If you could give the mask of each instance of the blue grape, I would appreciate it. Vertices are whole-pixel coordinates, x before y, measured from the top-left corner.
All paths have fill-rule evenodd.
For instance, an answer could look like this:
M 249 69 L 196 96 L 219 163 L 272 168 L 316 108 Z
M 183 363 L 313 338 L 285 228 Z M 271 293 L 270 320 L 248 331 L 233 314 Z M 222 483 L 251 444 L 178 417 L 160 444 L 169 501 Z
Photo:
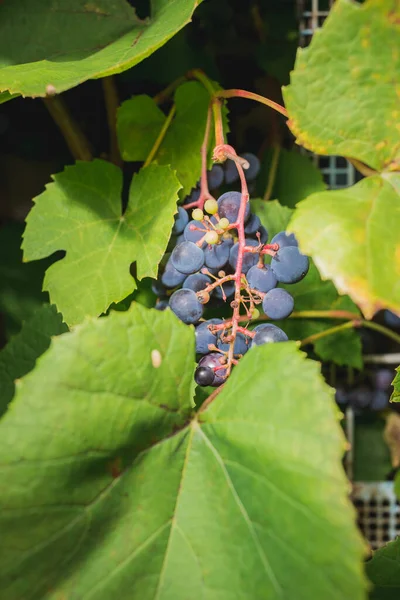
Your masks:
M 372 399 L 373 394 L 372 390 L 369 389 L 365 386 L 359 386 L 358 388 L 351 390 L 348 394 L 348 400 L 350 405 L 355 409 L 363 409 L 367 408 L 370 404 Z
M 221 186 L 223 182 L 224 178 L 224 172 L 222 166 L 214 163 L 211 170 L 207 172 L 207 179 L 209 190 L 213 190 Z
M 309 267 L 309 261 L 307 257 L 300 253 L 297 247 L 293 246 L 288 246 L 280 249 L 272 259 L 271 263 L 271 267 L 278 281 L 289 284 L 295 283 L 304 278 L 308 271 Z
M 207 275 L 200 273 L 195 273 L 188 276 L 184 281 L 182 285 L 182 289 L 190 289 L 195 292 L 198 292 L 206 288 L 210 284 L 212 280 Z
M 272 238 L 271 243 L 278 243 L 280 248 L 286 247 L 289 246 L 293 246 L 297 247 L 298 243 L 296 239 L 294 234 L 288 234 L 284 231 L 281 231 Z
M 211 344 L 216 345 L 218 335 L 213 333 L 209 330 L 209 325 L 222 323 L 223 321 L 220 319 L 215 318 L 203 322 L 198 325 L 195 330 L 196 342 L 196 354 L 207 354 L 210 352 L 207 345 Z
M 256 266 L 251 267 L 247 273 L 247 282 L 251 288 L 265 293 L 275 288 L 277 284 L 277 280 L 269 264 L 260 268 L 257 264 Z
M 197 322 L 201 317 L 203 313 L 203 305 L 198 300 L 195 292 L 189 289 L 179 289 L 172 294 L 169 301 L 169 305 L 171 309 L 180 320 L 187 324 L 192 324 Z
M 202 223 L 198 221 L 192 220 L 185 226 L 184 232 L 184 236 L 185 240 L 195 243 L 199 241 L 208 231 Z M 193 226 L 197 229 L 191 229 L 191 226 Z M 202 247 L 205 247 L 205 241 Z
M 380 411 L 384 410 L 389 407 L 389 397 L 387 393 L 382 390 L 377 390 L 372 393 L 372 396 L 370 406 L 371 411 Z
M 381 368 L 374 372 L 374 381 L 375 389 L 385 391 L 389 389 L 395 376 L 395 372 L 393 370 L 385 368 Z
M 261 226 L 261 222 L 258 216 L 254 214 L 250 214 L 250 216 L 245 226 L 244 231 L 246 235 L 254 235 L 258 231 Z
M 152 280 L 151 287 L 152 290 L 155 295 L 159 297 L 161 296 L 165 296 L 167 291 L 166 287 L 163 285 L 159 279 L 155 280 Z
M 240 155 L 244 158 L 249 162 L 249 168 L 244 171 L 245 177 L 248 182 L 254 181 L 258 174 L 260 170 L 260 162 L 257 156 L 249 152 Z
M 232 281 L 228 281 L 224 283 L 223 282 L 222 287 L 224 292 L 227 299 L 228 299 L 234 295 L 235 289 L 235 283 Z M 214 290 L 214 294 L 215 298 L 223 300 L 223 296 L 221 288 L 221 286 L 217 286 Z
M 188 214 L 186 210 L 182 207 L 178 207 L 178 211 L 175 215 L 174 218 L 175 220 L 174 225 L 172 231 L 173 234 L 177 235 L 181 234 L 184 230 L 189 220 Z
M 161 299 L 156 303 L 155 308 L 156 310 L 163 311 L 167 308 L 169 307 L 169 302 L 168 298 L 164 298 L 166 299 Z
M 164 272 L 161 277 L 161 281 L 163 285 L 167 288 L 174 288 L 182 284 L 186 277 L 186 275 L 182 273 L 175 268 L 172 263 L 171 259 L 170 257 L 165 266 Z
M 395 328 L 399 328 L 400 326 L 400 316 L 397 316 L 396 314 L 389 310 L 385 310 L 384 313 L 384 320 L 386 324 L 390 327 Z
M 213 268 L 220 269 L 225 266 L 229 259 L 231 244 L 233 243 L 229 240 L 228 240 L 221 243 L 213 245 L 209 245 L 204 249 L 205 265 L 209 268 Z
M 241 333 L 237 333 L 236 336 L 234 346 L 234 355 L 240 354 L 242 355 L 246 353 L 249 347 L 247 343 L 247 339 L 245 335 Z M 219 349 L 223 351 L 228 352 L 230 347 L 230 343 L 222 341 L 219 337 L 216 344 Z
M 252 253 L 248 252 L 243 254 L 242 272 L 245 273 L 258 262 L 259 257 L 258 253 Z M 230 250 L 229 264 L 231 265 L 233 269 L 236 269 L 239 247 L 239 242 L 235 243 Z M 258 242 L 252 239 L 246 238 L 245 242 L 246 246 L 251 246 L 255 247 L 258 246 Z
M 207 368 L 212 369 L 214 373 L 214 377 L 213 381 L 210 385 L 216 387 L 220 385 L 225 381 L 225 377 L 226 369 L 222 367 L 221 359 L 222 357 L 220 353 L 212 352 L 208 354 L 201 358 L 198 364 L 198 368 L 203 367 Z
M 214 370 L 209 367 L 204 367 L 198 366 L 195 372 L 195 380 L 196 384 L 203 387 L 210 386 L 213 384 L 215 377 Z
M 261 227 L 259 227 L 258 232 L 260 235 L 260 241 L 262 244 L 266 244 L 268 240 L 268 236 L 269 236 L 267 229 L 263 226 L 261 224 Z
M 225 180 L 226 184 L 230 185 L 239 180 L 239 175 L 238 170 L 234 161 L 233 161 L 229 159 L 225 162 L 224 167 L 224 172 Z
M 236 191 L 230 191 L 221 195 L 218 199 L 218 213 L 220 218 L 227 218 L 230 223 L 235 223 L 238 217 L 241 201 L 241 193 Z M 245 212 L 245 220 L 246 222 L 250 214 L 250 207 L 249 202 L 247 202 Z
M 272 324 L 261 324 L 254 328 L 255 335 L 252 340 L 251 347 L 258 346 L 268 343 L 274 343 L 288 341 L 288 337 L 281 329 L 276 326 Z
M 186 274 L 190 274 L 200 270 L 204 263 L 204 251 L 191 241 L 185 241 L 175 247 L 171 255 L 171 260 L 174 267 L 179 271 Z
M 272 319 L 276 320 L 285 319 L 293 312 L 294 304 L 293 297 L 285 290 L 281 288 L 276 288 L 270 290 L 264 297 L 262 304 L 263 310 L 266 315 Z
M 190 204 L 197 201 L 199 199 L 200 195 L 200 191 L 199 187 L 196 186 L 186 198 L 184 199 L 183 204 L 184 205 Z

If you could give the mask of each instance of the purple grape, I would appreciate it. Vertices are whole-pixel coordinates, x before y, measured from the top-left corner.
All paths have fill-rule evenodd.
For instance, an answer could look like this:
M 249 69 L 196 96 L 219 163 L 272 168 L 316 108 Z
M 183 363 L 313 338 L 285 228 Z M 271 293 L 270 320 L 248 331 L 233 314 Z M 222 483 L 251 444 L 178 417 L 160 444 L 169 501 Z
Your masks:
M 234 354 L 237 355 L 239 354 L 244 355 L 249 348 L 247 341 L 247 339 L 245 335 L 241 333 L 237 333 L 235 340 L 234 347 Z M 216 346 L 223 351 L 228 352 L 230 347 L 230 342 L 223 342 L 221 338 L 218 338 Z
M 224 178 L 224 171 L 221 165 L 217 164 L 214 164 L 211 170 L 207 172 L 207 178 L 208 186 L 211 191 L 214 190 L 222 185 Z
M 395 372 L 390 369 L 385 368 L 381 368 L 374 372 L 374 385 L 377 390 L 387 391 L 390 387 L 395 376 Z
M 307 257 L 300 253 L 297 247 L 293 246 L 288 246 L 280 249 L 272 259 L 271 263 L 271 267 L 278 281 L 288 284 L 296 283 L 305 277 L 309 268 L 309 261 Z
M 230 185 L 239 180 L 239 175 L 238 170 L 234 161 L 233 161 L 229 159 L 225 162 L 224 167 L 224 172 L 225 180 L 226 184 Z
M 258 174 L 260 170 L 260 162 L 257 156 L 252 153 L 248 152 L 241 154 L 241 157 L 245 159 L 249 162 L 249 168 L 244 170 L 245 177 L 248 182 L 254 181 Z
M 246 235 L 255 235 L 261 226 L 261 222 L 258 216 L 254 214 L 250 214 L 250 216 L 245 226 L 244 231 Z
M 211 352 L 213 353 L 208 354 L 201 358 L 198 364 L 198 368 L 200 367 L 204 367 L 212 369 L 214 373 L 214 377 L 213 381 L 210 385 L 216 387 L 220 385 L 225 382 L 225 377 L 226 369 L 221 366 L 221 362 L 222 354 L 215 352 Z M 215 370 L 213 369 L 218 368 Z
M 220 269 L 225 266 L 229 259 L 232 242 L 229 240 L 218 244 L 213 245 L 209 245 L 204 249 L 205 265 L 209 268 L 213 268 Z
M 175 214 L 174 219 L 175 219 L 174 224 L 172 231 L 173 234 L 178 235 L 182 233 L 188 223 L 189 219 L 187 211 L 183 208 L 182 207 L 178 207 L 178 212 Z
M 184 236 L 185 240 L 195 243 L 199 241 L 208 231 L 202 223 L 198 221 L 192 220 L 185 226 L 184 232 Z M 191 226 L 195 227 L 196 229 L 191 230 Z M 203 248 L 206 244 L 204 243 Z
M 288 234 L 284 231 L 281 231 L 272 238 L 271 243 L 278 243 L 280 248 L 286 247 L 289 246 L 293 246 L 297 247 L 298 243 L 296 239 L 294 234 Z
M 164 272 L 161 277 L 161 281 L 163 285 L 167 288 L 174 288 L 182 284 L 186 277 L 186 275 L 182 273 L 175 268 L 172 263 L 171 258 L 169 258 L 165 266 Z
M 230 191 L 225 193 L 218 198 L 218 213 L 220 218 L 227 218 L 230 223 L 235 223 L 238 217 L 241 201 L 241 193 L 236 191 Z M 246 222 L 250 214 L 250 207 L 249 202 L 247 202 L 245 212 L 245 220 Z
M 195 292 L 198 292 L 206 288 L 210 284 L 212 280 L 207 275 L 200 273 L 195 273 L 188 276 L 184 281 L 182 285 L 182 289 L 190 289 Z
M 199 199 L 200 195 L 200 191 L 199 187 L 195 187 L 188 196 L 184 199 L 183 204 L 184 205 L 190 204 L 197 201 Z
M 180 320 L 187 324 L 192 324 L 197 322 L 201 317 L 203 313 L 203 305 L 198 300 L 195 292 L 189 289 L 179 289 L 172 294 L 169 301 L 169 305 L 171 309 Z
M 259 257 L 259 253 L 252 253 L 248 252 L 243 254 L 242 272 L 245 273 L 252 267 L 257 264 Z M 233 269 L 236 269 L 239 247 L 239 242 L 235 243 L 230 250 L 229 263 Z M 245 242 L 246 246 L 250 246 L 254 247 L 258 246 L 258 242 L 255 240 L 246 237 Z
M 228 281 L 224 283 L 223 282 L 222 287 L 224 292 L 227 299 L 228 299 L 234 295 L 235 289 L 235 285 L 234 281 Z M 223 296 L 221 288 L 221 286 L 217 286 L 214 290 L 214 295 L 216 299 L 218 299 L 223 300 Z
M 261 324 L 254 328 L 255 335 L 252 340 L 251 347 L 258 346 L 268 343 L 272 343 L 283 342 L 288 341 L 288 337 L 281 329 L 276 326 L 272 324 Z
M 208 367 L 197 367 L 195 374 L 195 381 L 197 385 L 204 387 L 212 385 L 215 377 L 214 371 Z
M 268 232 L 265 227 L 261 225 L 261 226 L 258 230 L 259 235 L 260 233 L 260 241 L 262 244 L 266 244 L 268 240 Z
M 264 313 L 273 320 L 278 320 L 287 318 L 293 311 L 294 305 L 294 299 L 287 291 L 281 288 L 276 288 L 270 290 L 264 297 L 262 304 Z
M 256 266 L 251 267 L 247 273 L 247 281 L 250 287 L 250 288 L 266 293 L 275 288 L 277 284 L 277 280 L 269 264 L 262 267 Z
M 179 271 L 186 274 L 190 274 L 200 270 L 204 263 L 204 251 L 194 243 L 186 240 L 175 247 L 171 255 L 171 260 L 174 267 Z

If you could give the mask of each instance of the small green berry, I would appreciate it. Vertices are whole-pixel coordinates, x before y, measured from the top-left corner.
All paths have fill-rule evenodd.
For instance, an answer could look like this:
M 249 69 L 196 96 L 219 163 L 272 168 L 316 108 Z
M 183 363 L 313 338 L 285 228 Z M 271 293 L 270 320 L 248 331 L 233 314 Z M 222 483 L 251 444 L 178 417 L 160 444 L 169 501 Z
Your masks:
M 252 313 L 252 318 L 253 320 L 257 320 L 260 316 L 260 312 L 257 308 L 253 308 Z
M 229 220 L 226 218 L 221 218 L 218 223 L 218 228 L 223 229 L 223 230 L 228 228 L 230 224 Z
M 204 217 L 204 214 L 202 210 L 198 208 L 197 208 L 193 210 L 192 215 L 192 219 L 193 219 L 197 221 L 202 221 Z
M 204 238 L 206 243 L 211 245 L 215 244 L 219 241 L 219 237 L 217 232 L 213 230 L 206 232 L 205 238 Z
M 204 207 L 206 211 L 207 212 L 212 215 L 217 213 L 218 209 L 218 204 L 216 200 L 212 199 L 208 199 L 205 203 Z

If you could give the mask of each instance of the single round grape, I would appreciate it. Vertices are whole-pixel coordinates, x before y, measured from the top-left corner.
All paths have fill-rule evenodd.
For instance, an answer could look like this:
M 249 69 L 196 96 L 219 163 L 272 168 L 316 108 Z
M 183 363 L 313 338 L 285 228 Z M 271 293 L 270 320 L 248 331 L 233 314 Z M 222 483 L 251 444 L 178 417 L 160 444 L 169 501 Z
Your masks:
M 381 411 L 387 409 L 389 406 L 389 395 L 385 391 L 381 390 L 377 390 L 373 392 L 371 401 L 370 406 L 371 411 Z
M 188 274 L 194 273 L 199 270 L 200 270 L 204 263 L 204 254 L 202 249 L 192 242 L 186 240 L 175 247 L 171 255 L 171 259 L 172 263 L 177 270 L 183 273 Z
M 400 326 L 400 316 L 396 315 L 396 314 L 389 310 L 385 310 L 384 313 L 384 320 L 386 324 L 387 325 L 392 328 L 399 328 Z
M 244 153 L 240 156 L 245 159 L 249 162 L 249 168 L 244 170 L 245 177 L 248 182 L 254 181 L 258 174 L 260 170 L 260 162 L 257 156 L 249 152 Z
M 215 373 L 211 368 L 207 367 L 197 367 L 194 378 L 197 385 L 204 387 L 212 385 L 215 377 Z
M 225 381 L 225 377 L 226 369 L 222 367 L 221 358 L 222 360 L 222 354 L 215 352 L 211 352 L 200 359 L 197 367 L 206 367 L 212 369 L 214 372 L 214 379 L 211 385 L 215 387 L 219 386 Z
M 169 301 L 169 305 L 171 309 L 180 320 L 187 324 L 192 324 L 197 322 L 201 317 L 203 313 L 203 306 L 198 300 L 195 292 L 189 289 L 179 289 L 172 294 Z
M 225 183 L 229 185 L 230 185 L 239 180 L 239 175 L 238 170 L 234 161 L 230 159 L 228 159 L 224 164 L 224 171 Z
M 272 238 L 271 243 L 271 244 L 276 243 L 278 243 L 280 248 L 286 247 L 289 246 L 293 246 L 298 247 L 298 243 L 294 234 L 288 234 L 284 231 L 281 231 Z
M 205 242 L 208 244 L 212 245 L 217 244 L 219 240 L 219 236 L 217 232 L 215 230 L 211 230 L 207 232 L 205 236 Z
M 259 254 L 247 252 L 243 254 L 242 273 L 247 273 L 250 268 L 254 266 L 258 262 Z M 229 263 L 233 269 L 236 269 L 239 247 L 239 242 L 233 245 L 230 251 Z M 258 242 L 252 239 L 246 238 L 245 241 L 246 246 L 251 246 L 255 247 L 258 246 Z
M 204 214 L 202 210 L 198 208 L 197 208 L 192 211 L 192 219 L 196 221 L 202 221 L 204 217 Z
M 185 199 L 184 198 L 183 205 L 185 205 L 190 204 L 197 201 L 199 199 L 200 195 L 200 191 L 199 187 L 196 186 Z
M 250 214 L 250 216 L 245 226 L 244 231 L 246 235 L 253 235 L 258 231 L 261 226 L 261 222 L 258 216 L 254 214 Z
M 293 246 L 288 246 L 280 249 L 272 259 L 271 263 L 271 267 L 278 281 L 289 284 L 295 283 L 304 278 L 308 271 L 309 267 L 309 261 L 307 257 L 300 253 L 297 247 Z
M 203 224 L 195 220 L 191 220 L 186 226 L 184 230 L 184 236 L 185 240 L 195 243 L 204 237 L 208 230 L 206 228 Z
M 281 329 L 276 326 L 272 324 L 262 324 L 255 327 L 253 331 L 254 331 L 255 335 L 252 340 L 251 347 L 258 346 L 268 343 L 272 343 L 283 342 L 288 341 L 288 336 Z
M 174 219 L 174 225 L 172 231 L 173 234 L 177 235 L 181 234 L 184 230 L 189 220 L 188 214 L 186 210 L 182 207 L 178 207 L 178 212 L 175 214 Z
M 213 215 L 217 213 L 218 211 L 218 204 L 216 200 L 211 198 L 210 198 L 205 202 L 204 207 L 207 213 Z
M 269 264 L 261 267 L 254 265 L 248 271 L 246 277 L 250 288 L 266 293 L 275 288 L 277 284 L 277 280 Z
M 281 288 L 275 288 L 266 293 L 263 299 L 262 306 L 265 314 L 272 319 L 276 320 L 285 319 L 293 312 L 294 304 L 294 300 L 290 293 Z
M 249 348 L 247 341 L 247 339 L 245 335 L 239 332 L 236 335 L 234 346 L 234 355 L 239 355 L 237 354 L 244 355 Z M 230 347 L 230 343 L 222 341 L 222 339 L 218 337 L 217 343 L 217 347 L 224 352 L 228 352 Z
M 374 383 L 375 389 L 380 390 L 387 391 L 390 387 L 392 383 L 395 376 L 395 372 L 390 369 L 384 368 L 379 368 L 374 374 Z
M 253 308 L 251 312 L 251 316 L 252 320 L 257 320 L 260 316 L 260 312 L 257 308 Z
M 235 285 L 234 281 L 227 281 L 222 284 L 222 286 L 219 286 L 214 289 L 214 295 L 216 299 L 223 300 L 223 294 L 221 288 L 222 287 L 226 297 L 226 299 L 228 299 L 234 295 L 235 289 Z
M 174 288 L 182 284 L 186 277 L 186 275 L 182 273 L 175 268 L 172 263 L 171 259 L 170 257 L 165 266 L 164 272 L 161 277 L 161 281 L 163 285 L 167 288 Z
M 188 276 L 184 281 L 182 285 L 182 289 L 190 289 L 196 292 L 203 290 L 212 282 L 211 278 L 204 274 L 200 273 L 195 273 Z
M 221 218 L 218 222 L 217 226 L 218 226 L 219 229 L 223 229 L 224 230 L 228 228 L 230 224 L 227 218 Z
M 159 279 L 156 280 L 152 280 L 151 287 L 152 290 L 155 295 L 159 297 L 161 296 L 165 296 L 167 292 L 167 288 L 163 285 Z
M 204 249 L 205 265 L 210 268 L 215 268 L 220 269 L 224 267 L 227 263 L 229 259 L 231 244 L 228 240 L 219 244 L 208 246 Z
M 217 339 L 217 334 L 210 331 L 209 326 L 222 323 L 223 321 L 220 319 L 215 318 L 200 323 L 195 329 L 196 351 L 197 354 L 208 354 L 210 351 L 208 347 L 210 345 L 216 345 Z
M 230 191 L 221 195 L 218 199 L 218 213 L 221 218 L 227 218 L 230 223 L 235 223 L 238 217 L 241 201 L 241 193 L 236 191 Z M 250 214 L 250 207 L 249 202 L 247 202 L 245 212 L 245 220 L 246 222 Z
M 261 225 L 261 227 L 259 227 L 258 232 L 260 235 L 260 241 L 262 244 L 266 244 L 268 241 L 268 239 L 269 235 L 267 230 L 265 227 Z M 257 235 L 257 232 L 256 233 Z
M 207 181 L 209 189 L 213 190 L 219 187 L 223 183 L 224 177 L 224 171 L 221 165 L 217 164 L 214 164 L 211 169 L 211 170 L 207 172 Z
M 167 308 L 169 307 L 169 302 L 168 298 L 164 298 L 166 299 L 161 299 L 156 303 L 155 308 L 156 310 L 163 311 Z

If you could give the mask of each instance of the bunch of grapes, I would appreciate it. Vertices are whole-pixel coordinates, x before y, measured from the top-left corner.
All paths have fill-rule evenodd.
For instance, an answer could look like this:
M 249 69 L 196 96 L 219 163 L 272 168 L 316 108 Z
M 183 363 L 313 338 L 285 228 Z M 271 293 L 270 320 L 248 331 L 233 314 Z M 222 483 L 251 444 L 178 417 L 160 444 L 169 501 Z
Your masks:
M 259 305 L 268 319 L 278 320 L 287 318 L 293 311 L 294 301 L 289 292 L 279 286 L 280 283 L 289 284 L 299 282 L 306 274 L 309 267 L 308 258 L 300 253 L 295 237 L 283 231 L 274 236 L 268 245 L 268 232 L 262 225 L 258 216 L 251 213 L 249 202 L 244 205 L 242 193 L 238 191 L 226 191 L 216 200 L 211 195 L 199 206 L 198 198 L 201 190 L 195 190 L 178 209 L 173 230 L 173 246 L 172 251 L 153 289 L 160 298 L 156 307 L 162 310 L 169 307 L 183 323 L 195 325 L 196 345 L 198 364 L 195 374 L 196 383 L 201 386 L 218 386 L 224 383 L 232 368 L 251 347 L 269 343 L 287 341 L 288 337 L 283 330 L 271 323 L 263 323 L 250 330 L 248 324 L 260 318 Z M 225 168 L 216 164 L 207 176 L 209 188 L 213 190 L 224 183 L 233 184 L 238 177 L 235 163 L 228 161 Z M 206 307 L 228 302 L 233 310 L 233 316 L 229 319 L 212 318 L 207 320 L 202 319 Z M 246 172 L 246 182 L 254 180 L 259 170 L 259 161 L 254 155 L 243 155 L 249 166 Z M 242 245 L 239 239 L 239 227 L 242 227 Z M 265 255 L 271 256 L 270 264 L 265 263 Z

